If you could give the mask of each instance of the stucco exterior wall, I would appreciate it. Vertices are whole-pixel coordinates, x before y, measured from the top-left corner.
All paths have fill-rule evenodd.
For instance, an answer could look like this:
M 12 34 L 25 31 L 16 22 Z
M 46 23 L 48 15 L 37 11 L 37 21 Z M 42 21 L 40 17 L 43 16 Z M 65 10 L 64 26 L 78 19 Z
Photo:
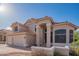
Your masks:
M 57 46 L 53 47 L 56 49 L 54 50 L 56 54 L 57 53 L 64 56 L 69 56 L 69 47 L 57 47 L 59 46 L 56 47 Z
M 13 45 L 18 46 L 23 46 L 23 47 L 27 46 L 26 41 L 24 38 L 25 35 L 19 35 L 12 37 L 14 38 L 13 43 Z
M 70 33 L 69 35 L 69 30 L 74 30 L 72 31 L 76 30 L 71 26 L 67 24 L 56 24 L 52 25 L 53 30 L 52 28 L 53 34 L 53 45 L 56 46 L 64 46 L 69 45 L 69 39 L 70 41 L 69 37 Z M 55 31 L 60 29 L 66 29 L 66 43 L 55 43 Z
M 19 26 L 19 31 L 24 31 L 28 30 L 28 28 L 26 29 L 25 27 L 21 26 Z
M 7 36 L 6 43 L 6 44 L 11 45 L 12 45 L 12 36 Z
M 36 24 L 34 23 L 32 24 L 31 22 L 30 24 L 26 24 L 26 27 L 27 25 L 29 29 L 33 32 L 35 32 L 35 28 Z
M 23 47 L 27 45 L 26 42 L 26 40 L 24 38 L 25 35 L 19 35 L 15 36 L 8 36 L 7 39 L 7 43 L 8 45 L 21 46 Z
M 22 47 L 26 47 L 31 46 L 35 44 L 35 35 L 29 34 L 28 33 L 26 34 L 27 33 L 21 34 L 19 33 L 18 35 L 14 34 L 16 35 L 8 35 L 7 38 L 7 42 L 5 42 L 9 45 L 17 46 Z
M 18 29 L 18 31 L 22 32 L 29 31 L 29 28 L 24 26 L 23 24 L 14 24 L 12 27 L 12 31 L 15 31 L 16 26 Z
M 32 55 L 35 56 L 52 56 L 56 54 L 57 53 L 62 56 L 68 56 L 69 54 L 69 47 L 64 47 L 54 46 L 50 48 L 44 47 L 39 47 L 33 46 L 31 47 L 32 51 Z
M 40 47 L 33 46 L 31 47 L 32 51 L 32 55 L 35 56 L 53 56 L 54 54 L 54 48 L 52 46 L 52 48 Z
M 28 46 L 32 46 L 36 44 L 36 36 L 34 35 L 26 35 L 25 38 L 26 36 L 25 40 L 26 38 L 26 44 L 27 42 Z

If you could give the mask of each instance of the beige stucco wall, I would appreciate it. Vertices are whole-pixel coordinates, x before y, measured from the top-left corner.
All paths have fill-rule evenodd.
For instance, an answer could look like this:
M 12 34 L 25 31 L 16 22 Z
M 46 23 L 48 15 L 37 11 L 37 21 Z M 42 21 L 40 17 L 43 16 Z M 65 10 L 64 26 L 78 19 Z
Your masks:
M 64 46 L 69 45 L 69 30 L 74 30 L 72 31 L 76 30 L 71 26 L 67 24 L 56 24 L 52 25 L 53 30 L 52 28 L 53 34 L 53 43 L 51 43 L 55 46 Z M 60 29 L 66 29 L 66 43 L 55 43 L 55 31 Z
M 39 20 L 32 18 L 28 20 L 27 21 L 24 25 L 24 26 L 28 26 L 28 27 L 31 31 L 35 33 L 35 29 L 36 25 Z
M 12 45 L 12 36 L 7 36 L 6 43 L 6 44 L 11 45 Z
M 64 56 L 69 56 L 69 47 L 57 47 L 59 46 L 56 47 L 55 45 L 54 50 L 55 48 L 54 52 Z
M 24 35 L 16 35 L 18 36 L 13 36 L 14 40 L 13 41 L 13 45 L 18 46 L 24 46 L 22 47 L 27 46 L 26 41 L 24 37 L 26 36 Z
M 25 36 L 26 38 L 26 43 L 29 45 L 27 46 L 32 46 L 36 44 L 36 36 L 34 35 L 27 35 Z
M 52 46 L 52 48 L 40 47 L 33 46 L 31 47 L 32 53 L 32 55 L 35 56 L 53 56 L 54 54 L 54 48 Z
M 33 32 L 34 33 L 35 33 L 35 29 L 36 25 L 35 23 L 29 23 L 31 24 L 26 24 L 27 27 L 28 25 L 29 30 Z
M 21 26 L 19 26 L 19 31 L 27 31 L 28 29 L 29 28 L 26 29 L 25 27 Z
M 7 39 L 6 43 L 9 45 L 17 46 L 22 47 L 27 47 L 35 44 L 35 35 L 27 33 L 20 33 L 22 32 L 15 34 L 17 33 L 11 33 L 7 35 Z
M 62 47 L 54 46 L 50 48 L 44 47 L 39 47 L 33 46 L 31 47 L 32 53 L 32 55 L 35 56 L 51 56 L 59 54 L 58 56 L 61 56 L 59 55 L 64 56 L 68 56 L 69 54 L 69 47 Z
M 12 27 L 12 31 L 16 30 L 15 29 L 16 26 L 18 29 L 18 31 L 24 31 L 22 32 L 27 31 L 29 31 L 29 28 L 24 26 L 25 25 L 19 24 L 14 24 L 14 25 L 10 27 Z
M 27 45 L 26 42 L 26 40 L 24 38 L 25 35 L 19 35 L 15 36 L 8 36 L 7 39 L 7 43 L 8 45 L 21 46 L 23 47 Z

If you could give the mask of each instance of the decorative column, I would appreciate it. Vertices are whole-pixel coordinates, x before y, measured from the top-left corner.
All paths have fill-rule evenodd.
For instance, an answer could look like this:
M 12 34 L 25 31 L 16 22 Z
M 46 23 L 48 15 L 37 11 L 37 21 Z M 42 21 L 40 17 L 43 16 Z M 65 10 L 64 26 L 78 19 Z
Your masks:
M 66 29 L 66 45 L 69 46 L 69 29 Z
M 43 29 L 40 29 L 40 46 L 44 46 L 44 36 Z
M 37 46 L 40 46 L 40 26 L 38 24 L 36 27 L 36 42 Z
M 18 33 L 20 31 L 19 24 L 18 22 Z
M 50 47 L 51 45 L 51 41 L 50 43 L 51 39 L 51 23 L 47 23 L 49 24 L 46 24 L 47 28 L 47 47 Z
M 53 29 L 53 47 L 55 43 L 55 29 Z

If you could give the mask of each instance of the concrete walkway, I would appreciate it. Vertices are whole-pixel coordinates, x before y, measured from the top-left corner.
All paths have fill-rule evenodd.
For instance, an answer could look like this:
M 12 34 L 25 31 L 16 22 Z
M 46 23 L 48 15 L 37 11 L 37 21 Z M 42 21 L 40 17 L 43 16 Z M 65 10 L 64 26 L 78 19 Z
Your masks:
M 26 55 L 27 56 L 31 55 L 31 51 L 29 50 L 18 49 L 16 48 L 10 47 L 5 44 L 0 44 L 0 55 L 5 56 L 22 56 Z

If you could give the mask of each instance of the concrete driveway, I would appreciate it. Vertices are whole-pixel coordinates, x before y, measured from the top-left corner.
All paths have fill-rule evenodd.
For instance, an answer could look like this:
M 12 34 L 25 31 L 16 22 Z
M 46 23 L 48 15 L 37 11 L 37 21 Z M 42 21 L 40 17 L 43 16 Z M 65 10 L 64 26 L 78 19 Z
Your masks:
M 20 49 L 7 46 L 6 44 L 0 44 L 0 55 L 3 56 L 27 56 L 31 55 L 31 51 L 29 50 L 30 51 L 26 50 Z

